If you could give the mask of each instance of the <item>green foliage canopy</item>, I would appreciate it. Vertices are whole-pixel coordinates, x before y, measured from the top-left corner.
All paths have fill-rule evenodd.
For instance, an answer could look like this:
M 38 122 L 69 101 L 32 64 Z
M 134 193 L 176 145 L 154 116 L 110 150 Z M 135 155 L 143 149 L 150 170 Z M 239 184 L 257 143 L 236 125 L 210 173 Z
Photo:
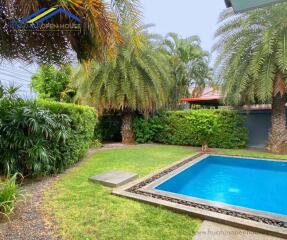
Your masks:
M 83 157 L 93 140 L 96 121 L 96 114 L 94 109 L 92 108 L 42 100 L 36 102 L 32 101 L 26 101 L 12 95 L 13 91 L 8 91 L 4 90 L 0 102 L 0 175 L 19 172 L 25 175 L 44 175 L 59 172 L 76 163 Z
M 72 67 L 69 65 L 63 65 L 59 68 L 52 65 L 41 65 L 37 73 L 32 76 L 32 86 L 34 90 L 38 93 L 41 99 L 48 99 L 58 101 L 60 101 L 67 98 L 67 90 L 72 74 Z M 76 91 L 69 90 L 70 98 L 72 98 Z
M 254 10 L 244 14 L 235 14 L 229 10 L 224 11 L 220 17 L 220 26 L 216 33 L 218 41 L 214 46 L 214 50 L 218 52 L 218 57 L 216 61 L 216 66 L 217 78 L 223 85 L 223 91 L 227 102 L 233 104 L 254 103 L 258 102 L 267 103 L 271 102 L 271 97 L 280 92 L 282 96 L 286 90 L 284 84 L 273 90 L 273 81 L 277 73 L 283 73 L 286 77 L 287 71 L 287 30 L 286 21 L 287 3 L 274 5 L 270 7 Z
M 132 41 L 132 32 L 129 26 L 123 26 L 121 30 L 123 41 L 122 45 L 119 47 L 117 57 L 111 61 L 101 64 L 93 62 L 89 76 L 83 78 L 84 74 L 80 71 L 75 78 L 75 85 L 78 90 L 80 99 L 94 105 L 102 112 L 105 110 L 135 111 L 139 111 L 147 114 L 158 109 L 166 104 L 171 85 L 171 79 L 169 73 L 169 65 L 166 54 L 157 47 L 157 43 L 154 39 L 154 35 L 150 34 L 143 28 L 141 31 L 143 46 L 139 50 Z
M 176 111 L 166 112 L 148 119 L 138 118 L 135 120 L 133 125 L 137 142 L 141 143 L 154 142 L 177 145 L 186 145 L 199 146 L 203 143 L 207 142 L 210 147 L 221 148 L 238 148 L 245 147 L 247 143 L 247 130 L 243 126 L 244 119 L 235 111 L 223 110 L 190 110 L 188 111 Z
M 169 33 L 162 43 L 163 50 L 169 55 L 170 68 L 171 74 L 174 79 L 174 85 L 171 92 L 172 104 L 175 105 L 178 103 L 179 98 L 185 97 L 189 97 L 189 87 L 193 87 L 193 91 L 192 95 L 200 95 L 206 86 L 212 79 L 212 71 L 209 66 L 209 53 L 203 50 L 200 45 L 201 44 L 200 40 L 198 36 L 192 36 L 184 39 L 179 37 L 176 33 Z
M 139 0 L 113 0 L 109 1 L 99 0 L 48 0 L 50 1 L 35 0 L 25 1 L 27 0 L 8 1 L 0 0 L 0 25 L 1 29 L 0 36 L 0 59 L 10 60 L 19 59 L 29 62 L 35 62 L 43 64 L 57 64 L 69 62 L 72 56 L 72 50 L 74 50 L 79 60 L 84 61 L 93 59 L 102 60 L 114 56 L 117 46 L 121 41 L 121 37 L 118 30 L 118 26 L 124 19 L 128 20 L 135 30 L 134 40 L 138 41 L 139 37 L 136 33 L 140 19 Z M 18 20 L 31 15 L 41 8 L 50 8 L 52 7 L 61 7 L 69 11 L 80 18 L 81 31 L 24 31 L 11 27 L 11 19 Z M 57 14 L 48 20 L 48 23 L 57 24 L 65 24 L 74 23 L 64 14 Z

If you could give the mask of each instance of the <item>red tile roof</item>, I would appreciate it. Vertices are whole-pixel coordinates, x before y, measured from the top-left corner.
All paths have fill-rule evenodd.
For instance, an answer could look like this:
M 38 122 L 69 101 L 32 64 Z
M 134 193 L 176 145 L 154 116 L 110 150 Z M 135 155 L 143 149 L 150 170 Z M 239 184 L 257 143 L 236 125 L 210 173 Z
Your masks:
M 221 96 L 203 96 L 201 97 L 187 98 L 183 98 L 179 100 L 182 102 L 194 102 L 205 101 L 220 100 L 221 98 Z

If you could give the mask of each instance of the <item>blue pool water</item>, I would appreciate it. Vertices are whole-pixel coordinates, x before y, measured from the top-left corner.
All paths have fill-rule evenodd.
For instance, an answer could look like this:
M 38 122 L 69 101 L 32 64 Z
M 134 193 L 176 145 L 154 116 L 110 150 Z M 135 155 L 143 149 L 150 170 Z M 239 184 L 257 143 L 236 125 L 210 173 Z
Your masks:
M 287 163 L 283 162 L 260 160 L 244 159 L 240 158 L 217 156 L 208 156 L 206 158 L 156 187 L 156 189 L 212 201 L 229 204 L 241 207 L 283 215 L 287 215 Z

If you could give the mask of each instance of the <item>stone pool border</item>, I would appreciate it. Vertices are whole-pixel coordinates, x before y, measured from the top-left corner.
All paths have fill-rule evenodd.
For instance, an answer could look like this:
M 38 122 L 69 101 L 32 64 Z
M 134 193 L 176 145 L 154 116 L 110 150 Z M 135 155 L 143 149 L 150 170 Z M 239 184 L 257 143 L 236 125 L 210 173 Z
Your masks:
M 200 218 L 230 225 L 273 235 L 274 236 L 287 238 L 287 218 L 280 216 L 282 215 L 268 214 L 257 214 L 257 211 L 250 210 L 233 206 L 231 208 L 226 204 L 215 204 L 209 201 L 197 199 L 193 199 L 189 197 L 180 197 L 175 194 L 166 194 L 161 191 L 152 189 L 151 188 L 156 182 L 160 180 L 164 181 L 174 174 L 175 172 L 179 172 L 194 164 L 209 155 L 213 155 L 244 158 L 258 160 L 256 157 L 247 157 L 232 155 L 208 154 L 202 154 L 200 153 L 179 161 L 161 170 L 142 179 L 133 182 L 123 187 L 116 189 L 113 194 L 143 201 L 156 205 L 164 206 L 176 211 L 184 212 Z M 259 158 L 261 159 L 275 161 L 284 161 L 284 159 Z

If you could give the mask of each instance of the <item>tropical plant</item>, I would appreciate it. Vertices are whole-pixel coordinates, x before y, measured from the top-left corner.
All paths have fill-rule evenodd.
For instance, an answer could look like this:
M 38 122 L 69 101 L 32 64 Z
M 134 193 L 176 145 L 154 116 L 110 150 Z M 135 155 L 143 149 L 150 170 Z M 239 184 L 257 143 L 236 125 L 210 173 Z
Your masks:
M 17 178 L 22 178 L 21 174 L 15 173 L 12 177 L 8 177 L 2 180 L 0 178 L 0 218 L 2 214 L 2 216 L 9 217 L 10 214 L 14 211 L 17 198 L 21 195 L 18 188 L 17 182 Z
M 53 167 L 49 173 L 57 173 L 63 171 L 69 167 L 74 165 L 80 161 L 86 154 L 91 145 L 95 139 L 100 139 L 100 130 L 97 128 L 95 128 L 97 124 L 97 114 L 94 108 L 74 104 L 51 101 L 40 99 L 36 101 L 37 106 L 41 108 L 47 109 L 54 114 L 58 116 L 64 115 L 69 117 L 70 122 L 63 127 L 67 127 L 68 135 L 64 144 L 61 142 L 55 142 L 54 139 L 51 139 L 50 143 L 52 155 L 54 158 Z
M 41 65 L 37 73 L 32 76 L 32 85 L 33 89 L 37 92 L 39 97 L 43 99 L 48 99 L 58 101 L 62 101 L 71 102 L 73 98 L 77 91 L 68 87 L 72 74 L 72 69 L 71 65 L 62 65 L 59 69 L 52 65 Z
M 230 11 L 225 11 L 221 14 L 220 19 L 221 25 L 215 34 L 219 42 L 213 47 L 219 54 L 216 63 L 217 74 L 218 78 L 222 80 L 223 88 L 227 103 L 235 104 L 268 103 L 272 102 L 272 125 L 269 136 L 268 148 L 271 152 L 278 153 L 287 152 L 286 108 L 285 108 L 287 92 L 286 84 L 287 64 L 287 30 L 286 21 L 287 3 L 275 5 L 271 7 L 254 10 L 244 14 L 235 14 Z
M 10 100 L 14 99 L 15 101 L 16 99 L 20 100 L 19 95 L 18 97 L 18 92 L 21 87 L 20 85 L 8 84 L 10 85 L 6 86 L 2 85 L 1 80 L 0 83 L 0 100 L 4 99 L 9 101 Z
M 176 33 L 169 33 L 166 38 L 163 42 L 163 47 L 165 51 L 169 54 L 170 58 L 170 62 L 172 75 L 175 83 L 171 93 L 171 103 L 173 108 L 176 108 L 179 98 L 186 97 L 190 97 L 189 88 L 192 87 L 193 89 L 192 95 L 200 95 L 204 89 L 208 82 L 212 80 L 212 71 L 209 67 L 209 54 L 201 48 L 200 44 L 200 40 L 198 36 L 193 36 L 184 39 L 179 37 Z
M 35 103 L 25 101 L 19 98 L 12 98 L 5 90 L 0 102 L 0 173 L 5 174 L 20 172 L 24 175 L 32 173 L 37 174 L 48 172 L 53 167 L 54 157 L 51 153 L 52 147 L 50 143 L 64 143 L 67 136 L 67 130 L 70 120 L 66 115 L 56 115 L 47 110 L 37 107 Z
M 0 85 L 0 176 L 4 174 L 22 173 L 24 175 L 45 175 L 62 172 L 62 171 L 78 162 L 86 153 L 95 138 L 100 139 L 100 130 L 95 128 L 97 122 L 95 109 L 89 107 L 40 99 L 36 101 L 24 100 L 17 96 L 17 87 L 4 87 Z
M 80 79 L 81 73 L 75 77 L 79 96 L 83 102 L 87 101 L 97 107 L 100 113 L 107 111 L 120 111 L 122 115 L 122 125 L 121 130 L 123 143 L 134 143 L 134 135 L 132 125 L 133 113 L 137 111 L 147 115 L 165 105 L 167 101 L 171 83 L 169 73 L 169 66 L 166 55 L 158 48 L 156 42 L 151 40 L 155 37 L 143 28 L 141 32 L 143 45 L 140 50 L 132 41 L 133 36 L 130 27 L 125 25 L 121 30 L 123 38 L 123 44 L 119 47 L 117 57 L 113 60 L 100 65 L 94 62 L 89 77 Z
M 11 0 L 13 1 L 0 0 L 0 25 L 1 29 L 0 38 L 0 57 L 7 60 L 17 59 L 21 59 L 29 62 L 34 61 L 42 63 L 57 63 L 67 62 L 71 57 L 71 48 L 75 51 L 80 61 L 94 59 L 102 60 L 108 57 L 113 57 L 118 45 L 121 41 L 121 37 L 118 30 L 118 26 L 123 20 L 128 21 L 133 25 L 135 31 L 134 40 L 138 42 L 141 37 L 136 34 L 140 20 L 139 4 L 138 0 L 112 0 L 108 3 L 103 0 L 55 0 L 47 1 L 33 0 L 29 1 L 23 0 Z M 41 8 L 50 8 L 53 7 L 61 7 L 80 17 L 81 21 L 81 31 L 60 31 L 56 33 L 49 31 L 22 31 L 11 26 L 12 20 L 19 20 L 32 14 Z M 50 18 L 48 23 L 57 24 L 65 24 L 71 22 L 68 17 L 62 14 Z
M 49 111 L 44 109 L 40 109 L 35 105 L 31 104 L 27 106 L 10 109 L 1 119 L 0 133 L 1 133 L 0 143 L 1 149 L 0 151 L 1 159 L 0 163 L 1 167 L 1 172 L 20 172 L 26 175 L 33 173 L 36 175 L 41 174 L 46 172 L 49 173 L 53 167 L 54 159 L 51 149 L 52 149 L 51 142 L 64 144 L 68 134 L 66 128 L 69 123 L 68 117 L 64 115 L 54 115 Z

